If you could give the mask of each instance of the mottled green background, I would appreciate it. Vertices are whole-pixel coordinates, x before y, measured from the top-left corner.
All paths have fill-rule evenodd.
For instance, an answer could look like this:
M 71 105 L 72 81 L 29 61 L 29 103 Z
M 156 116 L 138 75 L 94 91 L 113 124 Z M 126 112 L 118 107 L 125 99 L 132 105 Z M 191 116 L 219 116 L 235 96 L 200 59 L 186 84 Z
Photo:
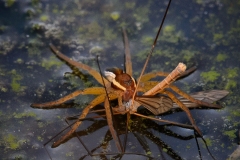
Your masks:
M 53 0 L 49 1 L 39 0 L 0 0 L 0 7 L 0 139 L 0 159 L 50 159 L 42 145 L 65 127 L 64 118 L 80 113 L 82 109 L 93 98 L 84 96 L 77 97 L 74 102 L 73 108 L 63 109 L 44 110 L 31 108 L 30 104 L 34 102 L 40 103 L 55 100 L 75 90 L 98 85 L 92 77 L 75 69 L 71 69 L 52 54 L 48 46 L 50 42 L 59 47 L 63 53 L 77 61 L 81 61 L 97 69 L 96 65 L 95 56 L 100 54 L 100 64 L 103 69 L 114 66 L 123 67 L 124 61 L 124 52 L 121 29 L 123 26 L 127 29 L 132 57 L 134 76 L 137 78 L 143 66 L 147 53 L 150 49 L 167 5 L 168 0 L 151 0 L 147 1 L 141 0 L 94 0 L 90 1 L 86 0 Z M 184 62 L 189 67 L 195 65 L 199 68 L 190 76 L 175 84 L 188 93 L 204 90 L 217 89 L 227 89 L 230 93 L 221 103 L 226 107 L 220 110 L 196 109 L 191 111 L 208 144 L 210 150 L 216 159 L 226 159 L 237 148 L 239 140 L 239 124 L 240 114 L 239 79 L 240 49 L 239 45 L 240 35 L 240 1 L 218 0 L 173 0 L 154 52 L 146 71 L 164 71 L 168 72 L 175 68 L 179 62 Z M 135 140 L 131 140 L 132 134 L 127 143 L 128 151 L 150 155 L 158 159 L 172 159 L 168 152 L 169 147 L 182 159 L 195 159 L 199 156 L 196 146 L 195 139 L 180 139 L 163 132 L 157 131 L 147 124 L 139 122 L 144 128 L 166 143 L 168 147 L 158 148 L 149 137 L 148 140 L 150 151 L 143 150 Z M 87 154 L 79 141 L 75 138 L 55 149 L 50 148 L 51 142 L 46 146 L 53 159 L 78 159 Z M 101 143 L 108 129 L 106 126 L 83 138 L 90 148 Z M 173 120 L 182 123 L 189 123 L 185 113 L 179 112 L 161 116 L 161 118 Z M 166 127 L 178 135 L 187 136 L 194 134 L 191 130 L 184 129 L 177 127 Z M 203 159 L 211 159 L 203 143 L 199 140 Z M 103 151 L 110 152 L 116 150 L 112 140 Z M 134 155 L 125 155 L 123 159 L 134 159 Z M 93 122 L 87 122 L 81 129 L 86 129 Z M 105 159 L 105 157 L 86 157 L 86 159 Z M 135 158 L 142 159 L 147 159 L 136 154 Z M 135 130 L 142 134 L 146 132 Z

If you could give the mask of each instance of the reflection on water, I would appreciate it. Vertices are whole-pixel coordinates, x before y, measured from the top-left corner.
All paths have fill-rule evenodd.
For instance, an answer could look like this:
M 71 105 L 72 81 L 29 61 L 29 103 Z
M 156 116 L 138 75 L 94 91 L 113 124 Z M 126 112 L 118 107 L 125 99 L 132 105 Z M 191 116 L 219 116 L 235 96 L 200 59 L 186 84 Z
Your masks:
M 34 102 L 46 102 L 57 99 L 75 90 L 98 85 L 92 77 L 83 72 L 79 78 L 64 72 L 73 72 L 51 53 L 48 47 L 49 42 L 61 47 L 61 51 L 68 56 L 94 67 L 97 63 L 91 58 L 100 53 L 100 62 L 103 69 L 115 66 L 123 67 L 123 47 L 121 31 L 121 27 L 125 27 L 128 32 L 133 60 L 134 76 L 138 77 L 146 54 L 149 50 L 166 6 L 167 2 L 151 1 L 87 1 L 83 0 L 77 1 L 7 1 L 0 1 L 0 121 L 1 125 L 0 142 L 0 147 L 4 154 L 0 154 L 0 159 L 50 159 L 42 145 L 67 125 L 64 121 L 65 117 L 80 113 L 82 109 L 92 98 L 84 96 L 76 98 L 73 108 L 48 110 L 30 109 L 30 104 Z M 219 110 L 195 109 L 191 111 L 208 144 L 210 150 L 216 159 L 225 159 L 236 149 L 238 141 L 239 117 L 239 91 L 238 87 L 239 73 L 238 65 L 240 60 L 239 47 L 240 23 L 238 19 L 239 11 L 239 2 L 221 1 L 185 1 L 173 1 L 157 45 L 147 70 L 171 71 L 180 62 L 184 62 L 190 67 L 197 64 L 198 70 L 194 74 L 176 83 L 183 90 L 187 92 L 193 92 L 212 89 L 225 89 L 231 92 L 222 102 L 226 108 Z M 199 156 L 195 139 L 191 130 L 168 126 L 164 127 L 157 123 L 133 117 L 132 124 L 127 143 L 128 152 L 140 153 L 152 156 L 158 159 L 181 159 L 195 159 Z M 94 121 L 84 122 L 85 126 L 80 127 L 78 133 L 91 150 L 102 144 L 109 133 L 104 119 L 98 119 Z M 50 149 L 51 141 L 46 147 L 53 159 L 78 159 L 88 154 L 76 137 L 55 149 Z M 189 123 L 184 112 L 178 112 L 171 114 L 164 115 L 158 118 L 173 120 L 182 123 Z M 116 146 L 110 137 L 100 151 L 114 152 Z M 199 143 L 203 159 L 210 159 L 204 144 L 199 138 Z M 139 155 L 124 155 L 122 159 L 145 159 L 147 158 Z M 111 155 L 106 157 L 98 157 L 95 159 L 110 159 Z M 92 159 L 89 155 L 84 159 Z M 96 126 L 91 130 L 91 125 Z

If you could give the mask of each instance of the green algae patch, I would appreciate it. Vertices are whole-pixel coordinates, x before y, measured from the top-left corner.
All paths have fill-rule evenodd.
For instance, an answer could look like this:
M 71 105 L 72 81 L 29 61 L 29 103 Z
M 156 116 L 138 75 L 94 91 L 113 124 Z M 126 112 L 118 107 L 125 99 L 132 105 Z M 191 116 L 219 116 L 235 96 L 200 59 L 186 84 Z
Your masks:
M 30 117 L 36 117 L 36 114 L 34 112 L 30 112 L 16 113 L 14 111 L 13 116 L 13 117 L 19 119 L 19 118 Z
M 175 32 L 175 26 L 173 25 L 168 25 L 166 26 L 165 26 L 163 30 L 163 34 L 167 34 L 167 35 Z
M 228 131 L 224 131 L 223 134 L 224 135 L 228 136 L 230 139 L 234 139 L 237 138 L 236 134 L 236 130 L 232 130 Z
M 19 92 L 23 90 L 23 89 L 27 87 L 24 86 L 21 86 L 19 82 L 19 81 L 23 79 L 24 78 L 20 75 L 16 73 L 18 72 L 14 69 L 10 72 L 12 79 L 11 84 L 10 84 L 13 91 L 15 92 Z
M 16 92 L 20 91 L 21 86 L 20 85 L 17 81 L 21 79 L 20 77 L 20 79 L 16 78 L 13 78 L 11 84 L 12 89 L 15 93 Z
M 144 23 L 149 22 L 149 17 L 146 15 L 148 15 L 150 11 L 149 10 L 149 5 L 146 5 L 142 7 L 138 7 L 134 9 L 135 13 L 134 12 L 133 16 L 137 22 Z
M 110 15 L 111 18 L 115 21 L 117 21 L 120 17 L 120 13 L 118 12 L 112 12 Z
M 217 42 L 223 39 L 224 38 L 223 34 L 219 33 L 215 33 L 214 35 L 213 33 L 213 41 L 216 42 Z
M 22 78 L 22 76 L 16 73 L 16 70 L 12 70 L 11 72 L 13 76 L 12 80 L 11 85 L 13 91 L 16 92 L 20 91 L 21 85 L 17 82 L 20 81 Z
M 67 154 L 66 152 L 66 157 L 73 157 L 74 156 L 74 152 L 68 152 Z
M 150 46 L 154 40 L 155 39 L 151 36 L 143 36 L 141 40 L 142 41 L 140 42 L 146 46 Z
M 217 78 L 221 75 L 216 71 L 209 71 L 207 72 L 202 72 L 200 76 L 202 77 L 204 81 L 209 82 L 213 82 L 217 80 Z
M 182 31 L 177 31 L 175 26 L 173 25 L 166 25 L 163 29 L 162 34 L 163 32 L 162 36 L 159 37 L 160 41 L 162 41 L 176 44 L 177 43 L 178 43 L 181 38 L 182 37 L 184 36 Z
M 5 3 L 6 8 L 7 7 L 11 7 L 15 2 L 17 0 L 6 0 Z
M 240 117 L 240 109 L 234 109 L 230 111 L 231 114 L 235 116 Z M 231 115 L 231 117 L 232 117 L 232 116 Z
M 147 151 L 146 154 L 147 155 L 151 155 L 153 153 L 151 151 Z
M 117 38 L 117 34 L 115 33 L 113 29 L 104 29 L 104 34 L 105 40 L 112 41 L 116 39 Z
M 45 15 L 42 15 L 40 18 L 41 21 L 45 22 L 49 20 L 49 16 Z
M 219 62 L 225 61 L 228 57 L 226 54 L 220 53 L 219 53 L 216 58 L 216 61 Z
M 224 88 L 227 90 L 236 88 L 237 86 L 237 81 L 233 80 L 228 80 Z
M 136 4 L 135 2 L 125 2 L 125 7 L 128 9 L 135 9 L 133 8 L 137 5 Z
M 212 140 L 209 138 L 205 138 L 205 139 L 207 146 L 210 146 L 208 147 L 212 146 Z
M 87 31 L 87 36 L 88 36 L 94 39 L 94 38 L 98 38 L 102 32 L 103 28 L 95 21 L 91 23 L 86 26 L 88 33 Z
M 53 67 L 55 66 L 56 67 L 61 67 L 59 66 L 64 65 L 62 64 L 64 63 L 59 60 L 54 56 L 49 56 L 51 57 L 47 59 L 43 59 L 41 66 L 45 68 L 47 70 L 48 70 Z
M 238 76 L 239 68 L 235 67 L 236 68 L 228 68 L 227 71 L 227 77 L 230 78 L 234 78 Z
M 228 68 L 226 71 L 227 75 L 226 76 L 228 79 L 226 84 L 225 87 L 226 90 L 233 89 L 237 87 L 237 82 L 236 77 L 238 77 L 239 68 L 235 67 L 236 68 Z
M 182 50 L 181 53 L 182 54 L 184 55 L 183 58 L 186 62 L 190 62 L 196 55 L 197 52 L 192 51 L 188 50 Z
M 197 3 L 201 5 L 205 2 L 202 0 L 196 0 L 196 4 Z
M 19 148 L 20 146 L 17 139 L 14 135 L 10 134 L 8 134 L 8 135 L 4 137 L 4 138 L 6 142 L 6 146 L 9 148 L 14 150 Z
M 168 152 L 168 149 L 166 148 L 161 149 L 164 151 L 162 152 Z

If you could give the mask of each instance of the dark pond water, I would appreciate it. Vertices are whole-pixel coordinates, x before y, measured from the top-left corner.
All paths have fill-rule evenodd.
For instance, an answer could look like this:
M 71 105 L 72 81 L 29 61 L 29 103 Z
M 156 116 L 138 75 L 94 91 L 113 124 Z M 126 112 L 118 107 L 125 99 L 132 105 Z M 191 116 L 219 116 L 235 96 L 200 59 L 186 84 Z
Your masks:
M 79 0 L 65 1 L 61 0 L 29 0 L 23 1 L 1 0 L 0 5 L 0 140 L 0 159 L 50 159 L 47 150 L 52 159 L 141 159 L 180 159 L 200 159 L 196 141 L 192 130 L 173 126 L 167 126 L 157 122 L 133 116 L 131 118 L 131 130 L 128 135 L 126 152 L 133 154 L 116 155 L 90 156 L 76 137 L 54 149 L 50 147 L 54 140 L 47 143 L 52 137 L 68 126 L 64 118 L 79 114 L 94 96 L 79 96 L 63 108 L 43 110 L 31 108 L 30 103 L 40 103 L 52 101 L 64 96 L 76 90 L 94 86 L 100 86 L 97 81 L 85 72 L 79 72 L 60 61 L 49 49 L 49 43 L 53 43 L 66 55 L 77 61 L 82 62 L 97 69 L 95 56 L 100 54 L 100 65 L 102 70 L 113 66 L 124 67 L 124 49 L 121 28 L 125 27 L 128 33 L 132 58 L 134 77 L 138 77 L 144 63 L 147 53 L 150 49 L 167 5 L 168 1 L 164 0 L 139 1 Z M 239 71 L 240 55 L 239 51 L 240 29 L 240 5 L 239 1 L 213 0 L 184 0 L 182 1 L 173 1 L 170 8 L 154 52 L 148 65 L 146 72 L 155 71 L 162 71 L 169 72 L 175 68 L 179 62 L 183 62 L 189 67 L 196 65 L 198 69 L 191 75 L 175 83 L 179 88 L 188 93 L 214 89 L 224 89 L 230 91 L 229 95 L 220 102 L 225 107 L 219 110 L 209 109 L 192 109 L 191 112 L 198 126 L 201 130 L 211 153 L 217 159 L 227 159 L 239 145 L 239 122 L 240 116 L 239 101 Z M 77 132 L 89 150 L 95 153 L 117 153 L 114 141 L 109 134 L 107 123 L 103 117 L 93 120 L 85 121 Z M 158 116 L 156 118 L 166 119 L 186 124 L 191 124 L 183 111 L 174 111 L 170 113 Z M 116 116 L 120 138 L 124 138 L 125 116 Z M 202 140 L 198 138 L 202 159 L 212 159 Z

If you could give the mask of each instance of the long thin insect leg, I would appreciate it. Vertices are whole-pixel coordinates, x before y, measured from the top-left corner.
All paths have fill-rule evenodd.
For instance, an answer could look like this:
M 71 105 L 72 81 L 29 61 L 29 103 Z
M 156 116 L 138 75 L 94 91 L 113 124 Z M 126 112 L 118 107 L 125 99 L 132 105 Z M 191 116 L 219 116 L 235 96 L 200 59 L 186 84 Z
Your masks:
M 85 108 L 84 109 L 82 112 L 82 113 L 79 117 L 79 119 L 82 119 L 86 117 L 90 110 L 91 109 L 97 105 L 98 104 L 102 103 L 104 98 L 107 96 L 104 94 L 102 94 L 97 97 Z M 68 139 L 68 138 L 72 137 L 71 136 L 82 122 L 80 121 L 76 121 L 72 127 L 70 131 L 69 131 L 63 136 L 58 140 L 57 141 L 53 143 L 52 147 L 54 148 L 58 146 Z
M 165 123 L 170 124 L 181 127 L 191 129 L 195 128 L 193 126 L 184 124 L 171 121 L 161 119 L 157 119 L 152 117 L 147 116 L 137 113 L 132 113 L 132 114 L 145 118 L 157 121 Z
M 186 112 L 187 115 L 194 128 L 197 132 L 199 135 L 200 136 L 202 137 L 202 134 L 200 130 L 197 126 L 191 113 L 187 107 L 180 101 L 176 98 L 174 94 L 169 91 L 165 90 L 164 93 L 168 95 L 176 104 L 178 104 L 181 109 Z
M 148 55 L 144 65 L 137 84 L 136 87 L 136 89 L 133 95 L 133 97 L 135 97 L 137 90 L 138 87 L 140 83 L 142 75 L 143 75 L 149 60 L 154 50 L 157 40 L 163 25 L 165 19 L 169 8 L 171 3 L 171 0 L 169 0 L 168 6 L 167 7 L 162 21 L 159 28 L 153 44 L 151 49 Z M 132 102 L 133 104 L 133 101 Z
M 60 52 L 54 45 L 50 44 L 49 44 L 51 49 L 56 56 L 68 63 L 76 67 L 78 67 L 89 72 L 89 74 L 91 74 L 99 83 L 103 85 L 102 78 L 101 80 L 101 75 L 97 71 L 93 69 L 89 66 L 85 64 L 78 62 L 72 60 Z M 104 78 L 103 77 L 105 84 L 110 83 Z
M 123 35 L 124 44 L 125 54 L 125 72 L 131 76 L 132 76 L 132 65 L 130 53 L 129 44 L 127 34 L 125 29 L 124 28 L 122 29 Z
M 115 142 L 117 147 L 120 152 L 125 152 L 123 151 L 123 147 L 122 145 L 119 137 L 115 129 L 116 124 L 114 119 L 113 117 L 113 113 L 112 109 L 110 105 L 110 101 L 109 94 L 108 94 L 104 79 L 103 78 L 99 63 L 98 59 L 98 55 L 97 57 L 97 62 L 99 69 L 100 74 L 102 78 L 102 82 L 105 88 L 106 96 L 104 103 L 104 104 L 106 115 L 107 120 L 109 128 Z

